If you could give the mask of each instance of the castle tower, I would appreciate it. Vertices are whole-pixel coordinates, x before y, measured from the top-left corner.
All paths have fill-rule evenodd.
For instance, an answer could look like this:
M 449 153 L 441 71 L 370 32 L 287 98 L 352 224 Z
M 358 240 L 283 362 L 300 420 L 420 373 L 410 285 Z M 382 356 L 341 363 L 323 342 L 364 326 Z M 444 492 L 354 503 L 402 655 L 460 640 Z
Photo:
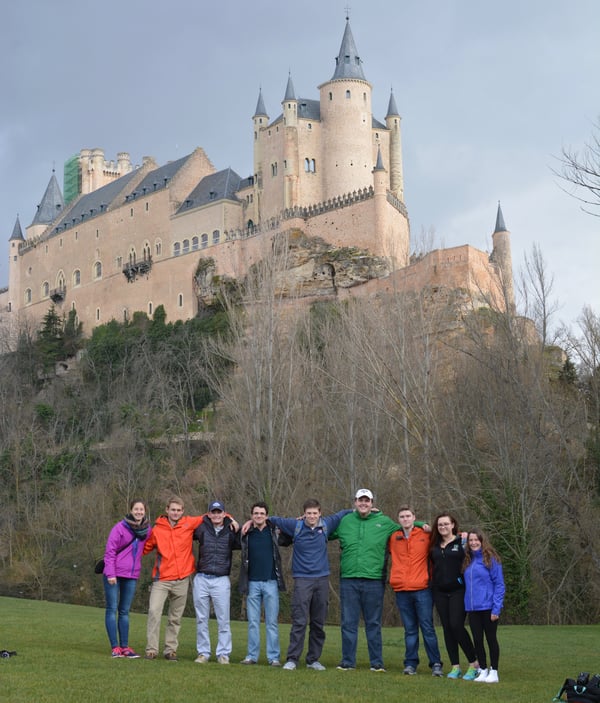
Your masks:
M 371 86 L 365 77 L 347 17 L 346 24 L 333 76 L 329 81 L 319 86 L 320 94 L 320 111 L 322 130 L 322 144 L 321 157 L 323 184 L 323 200 L 372 185 L 372 170 L 373 166 Z
M 253 151 L 254 161 L 254 198 L 255 208 L 259 221 L 261 217 L 261 197 L 263 186 L 262 159 L 263 158 L 262 147 L 261 131 L 267 127 L 269 119 L 264 102 L 261 89 L 259 89 L 259 94 L 255 111 L 253 116 L 254 136 L 254 147 Z
M 283 208 L 289 208 L 298 202 L 299 158 L 298 133 L 298 104 L 290 72 L 288 79 L 284 98 L 282 102 L 284 129 L 283 158 L 284 176 Z
M 61 214 L 64 207 L 64 199 L 53 169 L 48 185 L 31 224 L 27 229 L 27 235 L 28 239 L 39 235 L 45 231 L 48 226 Z
M 401 130 L 401 118 L 398 112 L 393 92 L 391 90 L 386 119 L 386 126 L 390 132 L 389 160 L 390 168 L 390 190 L 399 200 L 404 201 L 403 192 L 403 174 L 402 153 Z
M 20 278 L 19 249 L 20 245 L 25 242 L 20 223 L 18 214 L 16 220 L 9 242 L 9 291 L 8 312 L 15 311 L 20 307 L 21 301 L 15 300 L 15 296 L 18 296 L 20 291 Z
M 495 228 L 492 236 L 493 244 L 493 250 L 489 260 L 498 266 L 500 277 L 502 282 L 507 311 L 514 315 L 516 310 L 512 266 L 512 257 L 511 250 L 510 233 L 507 229 L 505 224 L 501 207 L 499 201 L 498 206 Z

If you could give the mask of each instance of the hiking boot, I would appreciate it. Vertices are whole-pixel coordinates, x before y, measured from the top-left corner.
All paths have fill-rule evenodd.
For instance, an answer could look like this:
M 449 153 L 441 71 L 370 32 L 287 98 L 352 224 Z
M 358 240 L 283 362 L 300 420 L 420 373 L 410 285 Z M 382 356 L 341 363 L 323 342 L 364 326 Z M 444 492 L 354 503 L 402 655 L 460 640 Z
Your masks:
M 326 667 L 322 665 L 319 661 L 315 661 L 310 664 L 307 664 L 307 668 L 313 670 L 322 671 L 326 670 Z
M 443 675 L 443 671 L 442 664 L 440 663 L 434 663 L 432 667 L 432 676 L 435 677 L 442 677 Z
M 461 678 L 461 671 L 460 666 L 456 665 L 451 667 L 451 671 L 448 673 L 447 678 L 453 679 L 457 679 Z
M 168 652 L 164 654 L 164 656 L 165 660 L 173 662 L 177 662 L 178 658 L 176 652 Z
M 417 671 L 416 671 L 415 667 L 411 666 L 412 665 L 408 665 L 404 668 L 403 673 L 405 675 L 416 675 Z

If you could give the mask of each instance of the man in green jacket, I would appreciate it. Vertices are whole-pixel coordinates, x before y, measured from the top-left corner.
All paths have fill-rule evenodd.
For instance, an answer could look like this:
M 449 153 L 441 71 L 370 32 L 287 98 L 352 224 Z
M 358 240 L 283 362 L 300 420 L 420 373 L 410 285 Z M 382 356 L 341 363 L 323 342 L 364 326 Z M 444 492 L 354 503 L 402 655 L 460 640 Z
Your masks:
M 343 518 L 331 538 L 339 538 L 341 547 L 341 575 L 340 586 L 341 608 L 342 660 L 337 668 L 341 670 L 355 670 L 359 622 L 361 613 L 364 619 L 371 671 L 384 672 L 381 626 L 385 581 L 385 558 L 388 539 L 398 528 L 397 522 L 373 508 L 373 493 L 368 489 L 362 488 L 357 491 L 354 500 L 355 510 Z

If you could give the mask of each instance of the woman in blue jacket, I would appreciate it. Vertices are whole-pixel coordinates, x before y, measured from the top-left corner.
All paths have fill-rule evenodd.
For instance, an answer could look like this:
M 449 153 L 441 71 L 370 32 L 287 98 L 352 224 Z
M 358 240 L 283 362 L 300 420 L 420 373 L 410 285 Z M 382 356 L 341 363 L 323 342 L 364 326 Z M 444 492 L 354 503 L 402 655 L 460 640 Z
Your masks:
M 479 530 L 473 530 L 468 533 L 463 567 L 465 586 L 465 609 L 468 613 L 470 627 L 481 670 L 478 676 L 473 680 L 477 682 L 498 683 L 499 646 L 497 636 L 498 621 L 503 605 L 505 586 L 500 558 L 485 535 Z M 487 669 L 487 659 L 484 644 L 484 634 L 488 644 L 491 666 Z

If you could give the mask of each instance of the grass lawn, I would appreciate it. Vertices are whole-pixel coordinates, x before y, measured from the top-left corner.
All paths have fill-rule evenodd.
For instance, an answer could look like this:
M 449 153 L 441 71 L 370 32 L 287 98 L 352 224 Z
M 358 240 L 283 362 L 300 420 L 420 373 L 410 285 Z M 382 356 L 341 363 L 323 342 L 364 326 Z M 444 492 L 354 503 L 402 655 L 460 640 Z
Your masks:
M 565 678 L 582 671 L 600 672 L 600 626 L 568 626 L 564 627 L 506 626 L 499 629 L 501 649 L 500 682 L 497 686 L 430 677 L 428 668 L 421 665 L 417 677 L 402 676 L 403 632 L 402 628 L 384 628 L 384 651 L 387 673 L 370 673 L 363 632 L 359 640 L 358 669 L 349 673 L 335 670 L 340 657 L 339 627 L 329 627 L 322 662 L 329 669 L 324 672 L 307 671 L 303 666 L 291 673 L 261 665 L 248 667 L 237 664 L 245 656 L 246 626 L 241 622 L 232 623 L 234 647 L 230 666 L 195 664 L 195 622 L 189 618 L 184 620 L 180 635 L 179 662 L 111 659 L 101 609 L 0 597 L 0 649 L 17 650 L 18 656 L 0 660 L 0 700 L 6 703 L 65 703 L 86 701 L 110 703 L 164 701 L 170 703 L 187 703 L 208 695 L 221 701 L 259 701 L 263 703 L 362 701 L 406 701 L 417 703 L 460 703 L 468 701 L 515 703 L 550 702 Z M 131 614 L 130 645 L 142 653 L 145 642 L 145 615 Z M 289 626 L 280 627 L 283 657 L 287 646 Z M 215 621 L 211 625 L 211 635 L 215 641 Z

